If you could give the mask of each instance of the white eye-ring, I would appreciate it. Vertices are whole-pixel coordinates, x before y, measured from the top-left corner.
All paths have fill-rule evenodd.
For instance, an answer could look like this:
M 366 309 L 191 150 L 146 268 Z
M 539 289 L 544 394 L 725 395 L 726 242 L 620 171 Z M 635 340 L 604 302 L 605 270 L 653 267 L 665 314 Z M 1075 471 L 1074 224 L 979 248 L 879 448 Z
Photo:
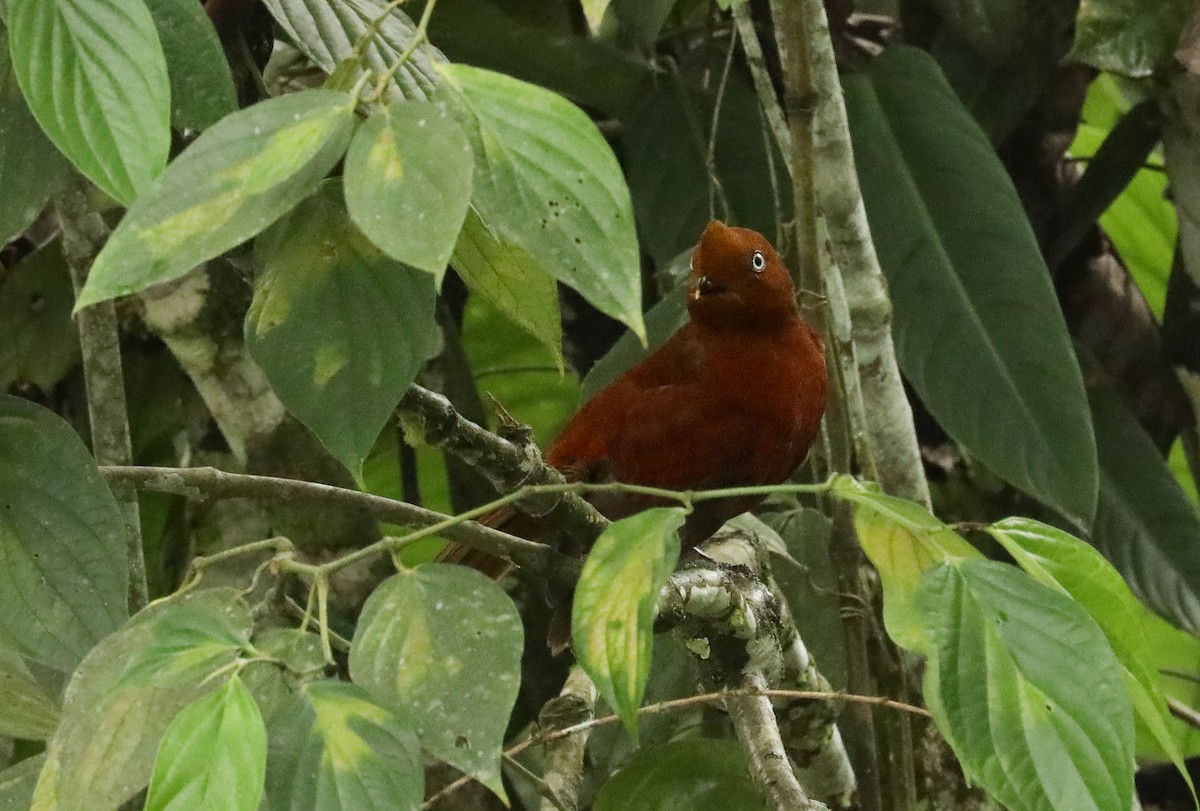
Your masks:
M 755 272 L 760 272 L 764 270 L 766 262 L 763 254 L 761 251 L 755 250 L 752 256 L 751 264 Z

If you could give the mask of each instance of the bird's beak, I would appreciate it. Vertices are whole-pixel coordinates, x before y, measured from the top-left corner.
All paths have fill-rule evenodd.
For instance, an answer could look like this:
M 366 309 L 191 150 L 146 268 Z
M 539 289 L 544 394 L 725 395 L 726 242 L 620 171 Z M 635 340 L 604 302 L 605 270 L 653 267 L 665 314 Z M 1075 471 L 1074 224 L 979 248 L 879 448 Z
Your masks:
M 694 296 L 697 298 L 723 292 L 725 288 L 712 281 L 708 276 L 702 275 L 696 281 L 694 289 Z

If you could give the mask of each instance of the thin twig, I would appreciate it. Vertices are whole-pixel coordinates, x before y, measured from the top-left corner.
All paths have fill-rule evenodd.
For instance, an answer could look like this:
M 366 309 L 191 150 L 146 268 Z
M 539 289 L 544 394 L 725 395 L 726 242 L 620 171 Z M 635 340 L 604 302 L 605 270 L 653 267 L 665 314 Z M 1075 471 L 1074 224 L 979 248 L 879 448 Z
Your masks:
M 1200 711 L 1170 696 L 1167 697 L 1168 708 L 1171 714 L 1175 717 L 1181 720 L 1193 728 L 1200 729 Z

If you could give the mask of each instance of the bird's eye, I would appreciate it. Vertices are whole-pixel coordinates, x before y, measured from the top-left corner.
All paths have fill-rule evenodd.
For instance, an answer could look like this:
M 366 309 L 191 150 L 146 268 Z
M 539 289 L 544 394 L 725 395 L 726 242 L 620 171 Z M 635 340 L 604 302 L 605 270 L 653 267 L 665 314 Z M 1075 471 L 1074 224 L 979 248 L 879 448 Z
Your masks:
M 755 250 L 752 256 L 751 264 L 755 272 L 761 272 L 765 267 L 766 262 L 763 254 L 761 251 Z

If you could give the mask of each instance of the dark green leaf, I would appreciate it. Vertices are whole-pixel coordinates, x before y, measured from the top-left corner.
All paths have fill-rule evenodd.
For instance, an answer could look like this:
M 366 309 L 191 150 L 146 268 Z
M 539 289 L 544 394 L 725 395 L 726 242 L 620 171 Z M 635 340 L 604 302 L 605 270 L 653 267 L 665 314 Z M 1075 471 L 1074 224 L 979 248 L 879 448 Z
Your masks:
M 192 0 L 146 0 L 165 54 L 170 82 L 171 106 L 171 121 L 179 129 L 203 130 L 239 108 L 231 72 L 223 48 L 203 5 Z
M 344 175 L 346 203 L 353 221 L 381 249 L 395 259 L 431 273 L 440 280 L 458 238 L 470 202 L 473 161 L 470 145 L 459 124 L 442 109 L 428 102 L 391 103 L 367 119 L 356 134 L 347 153 Z
M 170 90 L 166 63 L 152 19 L 144 3 L 121 0 L 10 0 L 7 17 L 14 73 L 34 115 L 50 139 L 90 180 L 119 202 L 128 205 L 160 174 L 167 160 L 170 143 Z
M 1131 77 L 1143 77 L 1165 67 L 1177 45 L 1190 7 L 1188 0 L 1082 0 L 1076 21 L 1074 46 L 1068 58 L 1091 65 L 1097 69 Z
M 593 811 L 762 811 L 764 805 L 750 776 L 742 749 L 736 741 L 711 739 L 678 740 L 639 752 L 603 785 L 596 797 Z
M 654 44 L 663 26 L 675 5 L 675 0 L 612 0 L 611 9 L 618 22 L 620 40 L 636 48 L 648 48 Z
M 267 774 L 267 807 L 273 811 L 417 811 L 424 793 L 424 777 L 416 735 L 388 708 L 376 702 L 362 689 L 344 682 L 320 681 L 307 685 L 286 710 L 275 715 L 268 728 L 270 743 Z
M 652 628 L 659 591 L 674 569 L 680 552 L 678 531 L 686 515 L 681 507 L 654 508 L 612 523 L 597 540 L 587 558 L 576 590 L 572 613 L 572 633 L 574 649 L 580 664 L 596 684 L 600 694 L 620 715 L 631 737 L 637 740 L 637 717 L 650 666 L 653 642 Z
M 180 711 L 165 732 L 156 759 L 144 811 L 192 811 L 196 809 L 220 809 L 224 811 L 256 811 L 262 794 L 266 767 L 267 739 L 263 720 L 253 697 L 236 674 L 221 687 L 196 700 Z
M 1171 199 L 1177 212 L 1179 227 L 1179 246 L 1183 267 L 1194 284 L 1200 284 L 1200 136 L 1200 83 L 1193 74 L 1188 74 L 1170 83 L 1168 95 L 1162 100 L 1165 116 L 1162 139 L 1168 177 L 1171 189 Z
M 640 336 L 644 336 L 641 312 L 640 267 L 629 192 L 615 156 L 591 120 L 578 108 L 548 90 L 502 75 L 462 65 L 444 65 L 446 94 L 460 108 L 463 123 L 475 151 L 474 206 L 481 219 L 497 237 L 520 248 L 540 270 L 574 288 L 599 309 L 626 324 Z
M 246 343 L 254 359 L 262 368 L 282 401 L 357 478 L 361 473 L 361 464 L 424 360 L 435 349 L 434 284 L 431 275 L 404 266 L 382 253 L 355 227 L 345 209 L 340 182 L 331 181 L 258 240 L 262 270 L 255 283 L 255 295 L 246 320 Z
M 31 384 L 46 393 L 51 392 L 80 360 L 80 344 L 75 322 L 71 317 L 74 295 L 60 240 L 54 240 L 25 257 L 5 273 L 0 283 L 0 390 L 10 390 L 15 384 L 23 388 Z M 5 176 L 4 169 L 0 166 L 0 176 Z
M 20 655 L 9 649 L 0 647 L 0 695 L 5 699 L 0 704 L 0 735 L 21 739 L 44 740 L 54 732 L 61 712 L 58 704 L 34 678 Z
M 0 771 L 0 811 L 29 811 L 35 786 L 45 761 L 44 753 L 27 759 Z
M 932 0 L 932 4 L 941 15 L 943 25 L 958 37 L 969 43 L 976 52 L 991 61 L 1001 61 L 1018 46 L 1030 27 L 1029 17 L 1033 14 L 1024 4 L 1009 2 L 1005 0 Z
M 970 454 L 1003 478 L 1087 527 L 1094 517 L 1098 476 L 1093 435 L 1081 376 L 1047 270 L 1026 216 L 1007 174 L 987 140 L 953 94 L 930 57 L 914 48 L 894 47 L 872 63 L 871 72 L 847 77 L 845 85 L 856 158 L 872 231 L 895 305 L 895 342 L 900 366 L 936 419 Z
M 351 57 L 355 47 L 371 23 L 382 18 L 377 34 L 365 51 L 365 67 L 377 77 L 387 70 L 411 44 L 416 27 L 401 9 L 389 7 L 387 0 L 264 0 L 265 5 L 294 43 L 323 71 L 332 75 L 342 61 Z M 426 100 L 431 96 L 439 80 L 434 65 L 446 61 L 438 50 L 426 44 L 415 51 L 395 75 L 389 87 L 392 99 Z
M 424 749 L 470 775 L 504 798 L 499 767 L 505 729 L 519 687 L 523 632 L 521 621 L 510 598 L 488 578 L 462 566 L 429 564 L 395 575 L 376 589 L 365 605 L 351 646 L 350 669 L 353 680 L 396 711 L 418 734 Z
M 127 615 L 126 527 L 116 502 L 79 437 L 60 417 L 30 402 L 0 394 L 0 514 L 0 639 L 28 658 L 69 673 L 95 643 L 120 626 Z
M 4 193 L 0 195 L 0 245 L 6 244 L 25 230 L 35 219 L 51 196 L 64 185 L 69 169 L 68 163 L 44 134 L 31 113 L 22 95 L 9 58 L 7 33 L 0 29 L 0 178 L 4 178 Z M 0 326 L 6 322 L 0 318 Z
M 204 681 L 213 671 L 234 661 L 236 651 L 209 662 L 211 670 L 177 666 L 190 657 L 185 647 L 166 660 L 153 655 L 180 612 L 207 615 L 211 627 L 236 626 L 241 637 L 248 638 L 251 622 L 249 610 L 233 588 L 191 592 L 184 596 L 153 604 L 135 616 L 125 627 L 101 641 L 77 668 L 66 689 L 62 720 L 47 748 L 47 761 L 36 790 L 34 808 L 43 811 L 58 809 L 114 809 L 144 788 L 149 781 L 156 752 L 164 732 L 179 711 L 208 690 L 220 685 L 218 680 Z M 179 678 L 157 684 L 132 682 L 125 676 L 147 658 L 169 665 Z
M 647 341 L 645 346 L 631 333 L 623 334 L 608 352 L 595 363 L 584 379 L 582 385 L 582 399 L 585 403 L 600 390 L 659 347 L 688 321 L 685 291 L 677 290 L 667 294 L 645 314 Z M 685 256 L 690 257 L 690 250 Z
M 354 126 L 354 101 L 348 94 L 326 90 L 308 90 L 262 102 L 225 118 L 205 132 L 170 165 L 153 187 L 132 206 L 94 262 L 76 309 L 179 277 L 198 264 L 212 258 L 257 234 L 310 194 L 343 155 Z
M 994 798 L 1013 811 L 1061 809 L 1126 809 L 1132 803 L 1133 717 L 1121 667 L 1101 630 L 1081 606 L 1059 592 L 1040 585 L 1014 567 L 991 561 L 970 560 L 940 566 L 924 576 L 916 600 L 930 644 L 925 680 L 925 699 L 969 778 L 985 787 Z

